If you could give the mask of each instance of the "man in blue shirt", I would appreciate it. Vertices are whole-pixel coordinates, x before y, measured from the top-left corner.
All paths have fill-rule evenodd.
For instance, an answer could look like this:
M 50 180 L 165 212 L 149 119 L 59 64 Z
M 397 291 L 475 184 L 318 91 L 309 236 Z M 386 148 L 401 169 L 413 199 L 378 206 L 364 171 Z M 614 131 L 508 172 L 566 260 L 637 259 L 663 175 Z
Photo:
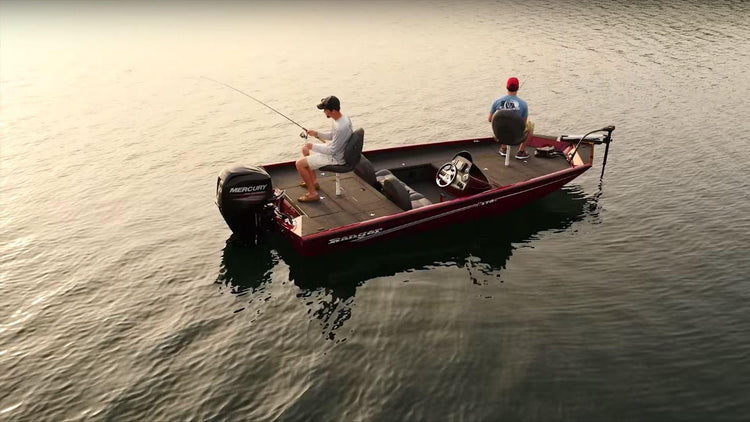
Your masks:
M 528 105 L 524 100 L 517 96 L 517 92 L 519 88 L 519 81 L 515 76 L 508 79 L 506 86 L 507 90 L 507 95 L 500 97 L 493 102 L 488 119 L 489 122 L 492 122 L 492 117 L 497 110 L 504 109 L 516 110 L 523 119 L 526 126 L 524 133 L 524 141 L 520 144 L 519 149 L 515 157 L 521 160 L 530 157 L 525 151 L 526 142 L 531 138 L 533 134 L 534 124 L 528 118 Z M 499 153 L 502 156 L 506 156 L 507 146 L 502 144 Z

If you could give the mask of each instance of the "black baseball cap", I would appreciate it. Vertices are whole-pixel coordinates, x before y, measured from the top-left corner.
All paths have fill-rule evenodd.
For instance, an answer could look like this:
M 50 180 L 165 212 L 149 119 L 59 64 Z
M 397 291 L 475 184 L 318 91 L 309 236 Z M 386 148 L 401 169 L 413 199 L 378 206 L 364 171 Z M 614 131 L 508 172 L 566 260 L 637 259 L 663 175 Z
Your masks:
M 320 104 L 317 105 L 317 108 L 322 110 L 323 109 L 340 111 L 340 103 L 339 99 L 335 96 L 329 96 L 322 99 L 321 100 Z

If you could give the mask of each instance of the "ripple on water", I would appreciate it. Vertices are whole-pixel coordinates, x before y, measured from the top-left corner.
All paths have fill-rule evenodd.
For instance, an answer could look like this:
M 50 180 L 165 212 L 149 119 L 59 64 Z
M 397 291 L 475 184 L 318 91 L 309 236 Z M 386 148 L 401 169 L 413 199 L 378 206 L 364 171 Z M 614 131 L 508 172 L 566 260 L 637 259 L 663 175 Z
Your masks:
M 2 17 L 2 148 L 0 162 L 0 366 L 3 371 L 0 419 L 132 419 L 365 420 L 524 419 L 742 419 L 748 412 L 747 299 L 749 209 L 746 159 L 748 28 L 748 2 L 537 2 L 501 5 L 485 2 L 388 5 L 369 3 L 341 8 L 335 18 L 321 5 L 196 4 L 176 9 L 171 5 L 112 4 L 83 11 L 74 4 L 28 9 L 20 2 L 4 4 Z M 367 128 L 367 149 L 486 136 L 486 111 L 510 74 L 518 76 L 539 134 L 576 133 L 608 124 L 617 125 L 604 181 L 597 179 L 602 158 L 572 186 L 518 212 L 310 262 L 289 255 L 281 244 L 248 251 L 225 243 L 229 233 L 212 203 L 217 173 L 228 162 L 257 164 L 293 160 L 299 153 L 298 128 L 241 95 L 197 78 L 203 74 L 239 87 L 300 122 L 321 129 L 329 124 L 314 106 L 323 94 L 339 94 L 355 124 Z M 328 20 L 346 36 L 333 38 L 310 32 L 301 22 Z

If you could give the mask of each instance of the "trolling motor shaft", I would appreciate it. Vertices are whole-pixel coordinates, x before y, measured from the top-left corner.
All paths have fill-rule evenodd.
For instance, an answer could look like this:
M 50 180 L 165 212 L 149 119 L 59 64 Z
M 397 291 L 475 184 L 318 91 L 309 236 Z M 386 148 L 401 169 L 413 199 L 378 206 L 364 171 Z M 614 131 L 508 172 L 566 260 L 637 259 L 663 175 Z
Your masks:
M 611 141 L 612 141 L 611 137 L 612 131 L 616 130 L 614 125 L 610 125 L 602 129 L 607 132 L 602 142 L 606 144 L 605 151 L 603 159 L 602 170 L 600 177 L 600 179 L 603 178 L 604 172 L 606 166 L 607 158 Z

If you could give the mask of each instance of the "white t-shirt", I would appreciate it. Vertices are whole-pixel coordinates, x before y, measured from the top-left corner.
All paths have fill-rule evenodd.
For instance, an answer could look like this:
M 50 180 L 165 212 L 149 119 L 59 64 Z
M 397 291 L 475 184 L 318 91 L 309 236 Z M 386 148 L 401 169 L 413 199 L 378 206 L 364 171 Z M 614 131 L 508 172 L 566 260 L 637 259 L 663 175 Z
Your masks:
M 327 133 L 323 132 L 318 132 L 318 138 L 326 140 L 331 140 L 331 142 L 325 143 L 312 143 L 312 151 L 332 156 L 339 164 L 345 164 L 344 149 L 347 141 L 353 132 L 351 121 L 349 117 L 342 115 L 338 120 L 334 120 L 332 124 L 332 131 Z

